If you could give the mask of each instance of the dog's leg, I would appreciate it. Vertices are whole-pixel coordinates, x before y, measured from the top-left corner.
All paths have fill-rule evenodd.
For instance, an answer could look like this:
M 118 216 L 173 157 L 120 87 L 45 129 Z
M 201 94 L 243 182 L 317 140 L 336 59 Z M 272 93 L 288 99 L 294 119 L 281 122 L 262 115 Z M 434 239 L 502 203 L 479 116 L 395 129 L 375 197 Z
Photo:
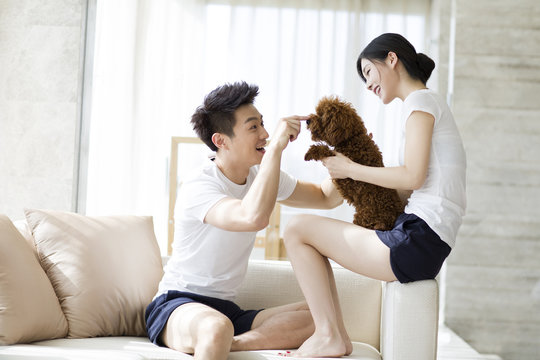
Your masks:
M 332 156 L 336 155 L 335 154 L 328 146 L 320 144 L 316 144 L 318 145 L 311 145 L 304 157 L 305 161 L 314 160 L 320 160 L 327 157 Z

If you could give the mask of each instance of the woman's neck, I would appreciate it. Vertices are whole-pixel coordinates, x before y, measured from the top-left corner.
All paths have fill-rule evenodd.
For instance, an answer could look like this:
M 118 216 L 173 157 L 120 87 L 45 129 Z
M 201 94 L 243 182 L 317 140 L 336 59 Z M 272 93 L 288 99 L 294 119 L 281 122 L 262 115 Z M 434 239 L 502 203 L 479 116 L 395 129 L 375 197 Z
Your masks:
M 400 72 L 400 79 L 398 92 L 397 97 L 404 101 L 412 92 L 423 89 L 427 89 L 426 85 L 420 80 L 411 78 L 404 68 Z
M 413 92 L 418 90 L 427 89 L 427 88 L 421 81 L 417 81 L 419 82 L 412 84 L 412 83 L 402 87 L 401 91 L 399 93 L 398 97 L 403 101 Z

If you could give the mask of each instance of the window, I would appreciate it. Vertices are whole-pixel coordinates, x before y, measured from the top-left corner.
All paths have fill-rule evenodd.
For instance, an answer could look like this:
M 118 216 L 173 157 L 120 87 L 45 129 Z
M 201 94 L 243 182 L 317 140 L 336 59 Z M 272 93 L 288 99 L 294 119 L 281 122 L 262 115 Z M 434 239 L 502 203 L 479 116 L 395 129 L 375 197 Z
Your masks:
M 264 116 L 267 129 L 272 135 L 276 119 L 287 115 L 312 113 L 321 96 L 338 95 L 354 105 L 381 148 L 387 165 L 395 163 L 399 146 L 398 117 L 400 103 L 395 103 L 383 108 L 378 99 L 366 91 L 356 72 L 356 59 L 362 48 L 373 38 L 383 32 L 399 32 L 408 38 L 418 50 L 430 54 L 425 47 L 430 1 L 374 1 L 352 0 L 346 1 L 298 0 L 270 1 L 201 1 L 193 0 L 133 1 L 129 0 L 107 1 L 95 0 L 95 39 L 90 70 L 91 80 L 87 86 L 89 115 L 85 120 L 89 127 L 87 176 L 82 176 L 87 194 L 81 194 L 82 211 L 90 215 L 120 213 L 152 215 L 162 251 L 166 249 L 168 194 L 168 162 L 171 136 L 194 136 L 189 123 L 191 115 L 206 94 L 220 84 L 242 80 L 259 85 L 260 93 L 255 104 Z M 302 161 L 311 140 L 305 130 L 298 141 L 290 144 L 284 154 L 283 169 L 301 179 L 317 182 L 328 176 L 321 164 Z M 352 211 L 347 205 L 330 211 L 314 212 L 348 220 L 352 219 Z M 281 215 L 283 223 L 298 210 L 284 208 Z

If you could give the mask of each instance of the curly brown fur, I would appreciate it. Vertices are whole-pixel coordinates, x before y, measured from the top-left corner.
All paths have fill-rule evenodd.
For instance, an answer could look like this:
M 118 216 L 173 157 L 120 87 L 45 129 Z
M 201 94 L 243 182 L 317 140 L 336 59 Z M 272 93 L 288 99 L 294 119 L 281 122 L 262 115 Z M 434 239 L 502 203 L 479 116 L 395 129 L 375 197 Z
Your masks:
M 341 153 L 357 163 L 369 166 L 382 167 L 383 163 L 381 152 L 366 129 L 362 120 L 350 103 L 345 102 L 336 97 L 323 97 L 316 108 L 316 114 L 312 114 L 307 123 L 307 127 L 311 132 L 312 140 L 320 143 L 311 146 L 305 155 L 305 160 L 318 160 L 335 155 L 334 151 Z M 347 202 L 356 208 L 353 223 L 366 228 L 380 230 L 388 230 L 392 228 L 398 215 L 403 212 L 403 205 L 396 190 L 346 178 L 347 179 L 334 179 L 337 189 Z

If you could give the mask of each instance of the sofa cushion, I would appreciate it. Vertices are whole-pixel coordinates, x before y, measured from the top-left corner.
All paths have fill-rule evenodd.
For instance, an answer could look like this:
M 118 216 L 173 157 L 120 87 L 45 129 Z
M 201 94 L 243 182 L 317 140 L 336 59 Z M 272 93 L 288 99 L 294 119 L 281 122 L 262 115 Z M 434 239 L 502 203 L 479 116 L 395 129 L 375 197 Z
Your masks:
M 6 347 L 0 346 L 0 358 L 23 360 L 52 359 L 75 360 L 119 360 L 138 359 L 161 360 L 165 359 L 172 360 L 193 360 L 193 356 L 164 347 L 160 347 L 150 342 L 148 338 L 124 336 L 120 337 L 103 337 L 80 339 L 60 339 L 37 342 L 30 345 L 17 345 Z M 262 350 L 260 351 L 248 351 L 232 352 L 228 355 L 227 360 L 279 360 L 285 357 L 278 355 L 285 350 Z M 377 350 L 367 344 L 353 343 L 353 353 L 345 359 L 350 360 L 382 360 Z M 316 360 L 313 358 L 305 358 L 305 360 Z
M 34 240 L 30 229 L 26 220 L 23 219 L 19 220 L 13 221 L 13 224 L 21 234 L 29 245 L 30 245 L 36 256 L 36 258 L 38 258 Z
M 27 221 L 34 237 L 40 261 L 55 290 L 69 325 L 68 337 L 73 338 L 126 335 L 142 336 L 146 335 L 144 319 L 145 307 L 149 304 L 156 292 L 162 273 L 160 251 L 154 234 L 152 217 L 139 216 L 85 216 L 73 213 L 34 209 L 25 211 Z
M 0 345 L 4 345 L 64 337 L 68 331 L 67 323 L 57 298 L 50 282 L 35 256 L 33 249 L 26 241 L 7 216 L 0 214 Z

